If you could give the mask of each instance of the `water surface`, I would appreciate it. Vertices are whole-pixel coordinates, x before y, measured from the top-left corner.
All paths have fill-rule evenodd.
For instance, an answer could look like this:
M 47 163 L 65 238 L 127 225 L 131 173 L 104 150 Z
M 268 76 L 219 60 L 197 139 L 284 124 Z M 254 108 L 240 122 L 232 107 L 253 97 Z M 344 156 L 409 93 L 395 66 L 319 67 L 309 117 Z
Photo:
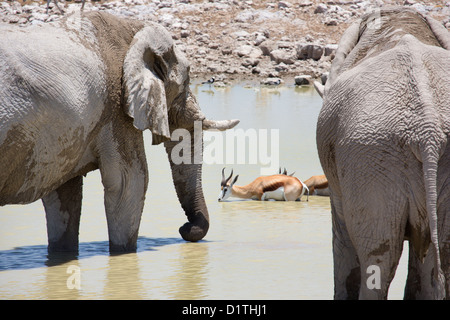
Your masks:
M 150 175 L 150 182 L 140 228 L 137 253 L 109 256 L 106 220 L 103 204 L 103 189 L 98 171 L 90 173 L 84 181 L 84 194 L 80 233 L 80 251 L 78 256 L 62 255 L 48 257 L 45 215 L 41 201 L 24 205 L 0 207 L 0 299 L 333 299 L 333 279 L 330 206 L 328 197 L 310 196 L 308 202 L 263 202 L 232 199 L 227 202 L 216 202 L 220 189 L 221 171 L 224 166 L 240 175 L 238 184 L 247 184 L 258 176 L 265 165 L 261 162 L 238 164 L 236 159 L 227 163 L 208 163 L 203 166 L 203 186 L 211 221 L 211 227 L 205 239 L 197 243 L 187 243 L 179 237 L 178 229 L 187 220 L 178 202 L 173 186 L 168 162 L 163 146 L 152 146 L 146 133 L 146 149 Z M 303 180 L 313 175 L 322 174 L 315 144 L 315 127 L 322 100 L 310 87 L 297 88 L 293 86 L 271 87 L 236 85 L 221 89 L 193 83 L 192 89 L 207 117 L 217 119 L 240 118 L 238 127 L 244 130 L 277 129 L 279 136 L 279 165 Z M 389 295 L 391 299 L 402 299 L 406 257 L 403 258 Z M 66 272 L 71 265 L 80 269 L 80 289 L 69 289 L 67 283 L 70 274 Z

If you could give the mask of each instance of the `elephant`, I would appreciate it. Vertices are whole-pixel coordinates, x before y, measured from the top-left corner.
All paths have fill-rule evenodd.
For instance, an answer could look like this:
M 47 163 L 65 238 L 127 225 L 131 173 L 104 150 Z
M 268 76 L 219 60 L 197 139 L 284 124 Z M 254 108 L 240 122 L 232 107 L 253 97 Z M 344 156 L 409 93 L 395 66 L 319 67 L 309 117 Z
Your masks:
M 150 129 L 153 145 L 163 143 L 168 155 L 177 196 L 188 220 L 179 230 L 183 240 L 195 242 L 200 240 L 208 233 L 209 217 L 203 193 L 201 180 L 202 166 L 201 161 L 174 162 L 170 154 L 177 142 L 171 140 L 171 133 L 180 128 L 193 133 L 196 123 L 200 123 L 200 130 L 226 130 L 238 124 L 239 120 L 210 120 L 205 117 L 189 87 L 190 79 L 190 68 L 187 58 L 175 45 L 169 32 L 158 24 L 120 18 L 110 14 L 99 12 L 82 13 L 78 12 L 64 18 L 56 23 L 24 28 L 1 26 L 0 54 L 0 205 L 25 204 L 42 199 L 46 215 L 49 252 L 78 251 L 78 235 L 81 210 L 83 178 L 88 172 L 99 169 L 103 186 L 110 252 L 131 252 L 136 250 L 138 233 L 149 177 L 144 147 L 143 130 Z M 203 147 L 200 134 L 200 147 L 193 148 L 195 135 L 192 135 L 192 159 L 198 159 Z
M 331 198 L 334 275 L 334 299 L 386 299 L 389 287 L 399 262 L 405 240 L 409 241 L 408 274 L 404 294 L 404 299 L 441 299 L 450 297 L 450 85 L 450 34 L 438 21 L 410 9 L 392 7 L 366 14 L 352 24 L 342 35 L 325 87 L 315 82 L 315 86 L 324 99 L 317 121 L 316 140 L 320 163 L 329 182 Z

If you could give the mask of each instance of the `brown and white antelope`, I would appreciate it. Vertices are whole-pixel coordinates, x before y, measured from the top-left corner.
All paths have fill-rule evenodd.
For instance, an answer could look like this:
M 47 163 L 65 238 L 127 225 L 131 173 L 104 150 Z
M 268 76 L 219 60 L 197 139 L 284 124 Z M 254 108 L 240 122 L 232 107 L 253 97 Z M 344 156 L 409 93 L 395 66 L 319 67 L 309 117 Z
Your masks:
M 325 175 L 315 175 L 317 176 L 313 176 L 308 179 L 304 181 L 305 185 L 307 186 L 309 191 L 309 195 L 314 195 L 329 196 L 330 192 L 328 186 L 328 181 Z
M 222 201 L 225 200 L 231 196 L 245 199 L 262 200 L 294 201 L 301 200 L 301 198 L 307 189 L 306 185 L 297 178 L 292 176 L 281 174 L 277 174 L 269 176 L 261 176 L 257 178 L 252 182 L 244 186 L 239 186 L 235 185 L 239 175 L 235 176 L 232 182 L 233 170 L 228 178 L 225 178 L 224 173 L 225 167 L 222 171 L 221 192 L 218 201 Z
M 315 175 L 317 176 L 313 176 L 303 182 L 307 186 L 306 191 L 307 196 L 312 195 L 326 196 L 330 196 L 330 191 L 328 187 L 328 181 L 325 175 Z M 279 170 L 279 174 L 282 174 L 287 175 L 287 171 L 285 167 L 283 173 L 280 166 Z M 288 175 L 292 176 L 293 176 L 295 172 L 294 172 L 290 174 Z

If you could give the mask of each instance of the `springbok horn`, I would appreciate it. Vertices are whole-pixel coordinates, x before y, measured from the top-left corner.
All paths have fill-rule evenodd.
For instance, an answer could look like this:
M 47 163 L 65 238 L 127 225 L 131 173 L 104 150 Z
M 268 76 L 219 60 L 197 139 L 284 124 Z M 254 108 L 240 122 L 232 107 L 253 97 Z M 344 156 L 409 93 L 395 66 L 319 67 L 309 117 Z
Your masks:
M 233 172 L 233 168 L 230 175 L 227 179 L 225 179 L 224 172 L 225 168 L 223 168 L 222 171 L 222 177 L 221 186 L 226 186 L 227 182 L 232 178 Z

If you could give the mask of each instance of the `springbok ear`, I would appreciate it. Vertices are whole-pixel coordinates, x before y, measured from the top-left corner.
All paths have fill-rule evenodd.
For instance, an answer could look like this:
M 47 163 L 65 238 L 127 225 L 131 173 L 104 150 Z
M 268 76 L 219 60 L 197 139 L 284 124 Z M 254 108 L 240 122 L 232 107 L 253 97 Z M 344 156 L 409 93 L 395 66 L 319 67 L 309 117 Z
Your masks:
M 236 182 L 239 176 L 240 175 L 236 175 L 236 177 L 235 177 L 230 185 L 231 186 L 233 186 Z
M 173 48 L 173 42 L 171 37 L 165 29 L 157 25 L 152 25 L 142 29 L 135 35 L 132 43 L 125 57 L 123 67 L 123 82 L 125 97 L 125 112 L 134 119 L 133 123 L 136 128 L 142 130 L 149 129 L 153 135 L 153 144 L 157 144 L 170 139 L 170 135 L 168 119 L 168 110 L 165 91 L 164 80 L 167 75 L 167 66 L 162 56 L 167 52 Z

